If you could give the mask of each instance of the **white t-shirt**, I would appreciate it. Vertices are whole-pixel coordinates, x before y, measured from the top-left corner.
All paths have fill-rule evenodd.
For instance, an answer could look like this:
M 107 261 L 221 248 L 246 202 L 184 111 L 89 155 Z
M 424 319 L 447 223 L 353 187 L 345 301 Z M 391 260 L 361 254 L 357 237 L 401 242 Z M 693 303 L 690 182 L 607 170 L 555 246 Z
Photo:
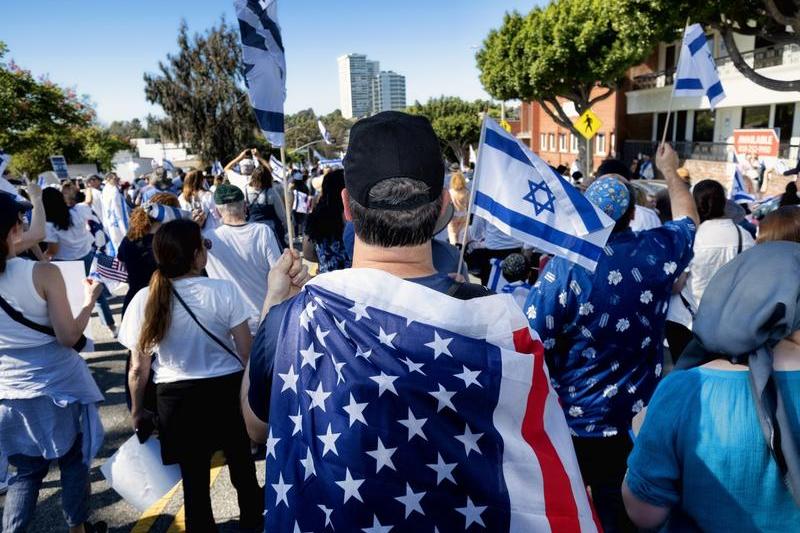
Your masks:
M 80 260 L 91 252 L 94 240 L 88 226 L 88 221 L 94 217 L 90 207 L 84 204 L 80 204 L 70 209 L 71 224 L 67 230 L 60 229 L 50 222 L 46 222 L 46 234 L 44 242 L 51 243 L 56 243 L 60 246 L 54 259 L 63 261 Z
M 692 317 L 683 300 L 689 303 L 694 313 L 698 310 L 703 295 L 710 281 L 722 267 L 735 258 L 739 253 L 739 235 L 741 235 L 742 253 L 755 245 L 755 241 L 747 231 L 737 225 L 730 219 L 715 219 L 703 222 L 698 228 L 693 246 L 694 256 L 689 266 L 687 280 L 680 294 L 672 297 L 667 319 L 691 328 L 692 322 Z
M 241 363 L 209 337 L 189 315 L 180 303 L 173 297 L 169 329 L 156 350 L 156 356 L 153 366 L 155 383 L 170 383 L 187 380 L 213 378 L 238 372 L 243 369 Z M 230 330 L 248 320 L 250 312 L 238 289 L 231 281 L 195 277 L 174 281 L 174 287 L 204 327 L 225 343 L 232 350 L 236 353 Z M 123 318 L 118 337 L 119 342 L 131 350 L 138 345 L 139 334 L 144 323 L 145 309 L 150 289 L 146 287 L 138 292 L 131 301 Z
M 204 232 L 204 236 L 211 241 L 212 246 L 208 254 L 208 262 L 206 267 L 209 277 L 219 279 L 230 280 L 239 287 L 248 306 L 250 315 L 249 325 L 252 333 L 257 330 L 261 311 L 267 292 L 267 277 L 271 267 L 280 258 L 281 250 L 273 231 L 267 225 L 258 223 L 250 223 L 239 226 L 222 225 L 212 230 Z
M 186 211 L 192 212 L 195 208 L 199 208 L 203 210 L 206 216 L 206 221 L 204 227 L 205 230 L 210 230 L 216 228 L 221 224 L 220 220 L 221 216 L 218 211 L 214 202 L 212 193 L 203 191 L 198 193 L 192 201 L 187 201 L 183 194 L 178 197 L 180 208 Z
M 102 191 L 91 187 L 87 187 L 85 191 L 85 196 L 91 201 L 86 204 L 90 206 L 98 220 L 103 221 L 103 214 Z
M 661 221 L 657 213 L 653 210 L 647 207 L 641 206 L 637 204 L 635 207 L 634 219 L 630 222 L 630 229 L 636 232 L 649 230 L 662 226 Z

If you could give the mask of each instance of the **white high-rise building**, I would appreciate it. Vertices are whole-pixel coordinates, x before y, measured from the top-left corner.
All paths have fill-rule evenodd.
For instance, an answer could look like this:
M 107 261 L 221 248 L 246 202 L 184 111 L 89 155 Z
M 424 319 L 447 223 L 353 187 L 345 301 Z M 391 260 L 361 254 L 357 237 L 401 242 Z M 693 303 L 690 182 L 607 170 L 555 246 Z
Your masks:
M 405 77 L 392 71 L 383 71 L 373 78 L 372 83 L 372 114 L 384 111 L 400 111 L 406 108 L 406 86 Z
M 379 62 L 368 60 L 365 54 L 348 54 L 338 58 L 340 91 L 340 103 L 342 115 L 346 118 L 360 118 L 369 115 L 372 110 L 372 80 L 379 75 L 380 69 Z

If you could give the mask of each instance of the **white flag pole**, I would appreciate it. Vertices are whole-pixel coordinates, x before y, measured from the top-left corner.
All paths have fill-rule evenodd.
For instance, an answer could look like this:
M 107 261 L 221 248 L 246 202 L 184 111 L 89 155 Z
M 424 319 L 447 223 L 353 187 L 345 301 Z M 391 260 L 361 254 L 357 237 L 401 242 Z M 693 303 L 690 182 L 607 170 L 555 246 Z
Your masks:
M 290 251 L 294 249 L 294 231 L 292 219 L 292 203 L 290 200 L 291 193 L 290 189 L 290 182 L 288 170 L 286 164 L 286 158 L 285 147 L 281 146 L 280 150 L 282 169 L 283 167 L 284 193 L 284 200 L 286 215 L 286 220 L 288 232 L 289 247 Z
M 469 232 L 473 205 L 477 188 L 481 158 L 480 156 L 483 149 L 486 127 L 486 122 L 488 119 L 488 110 L 482 125 L 473 178 L 471 184 L 470 199 L 466 215 L 466 224 L 464 228 L 461 243 L 461 248 L 459 258 L 458 267 L 456 272 L 460 275 L 462 272 L 467 241 L 467 237 Z M 468 282 L 470 280 L 464 279 Z
M 669 127 L 672 109 L 674 94 L 676 86 L 676 82 L 675 77 L 677 74 L 677 65 L 676 67 L 676 71 L 673 77 L 672 91 L 670 92 L 670 96 L 667 109 L 667 115 L 660 145 L 665 144 L 667 133 Z M 682 33 L 680 53 L 684 52 L 683 51 L 683 43 L 690 19 L 687 17 L 684 29 Z M 678 58 L 678 65 L 680 61 L 680 54 Z

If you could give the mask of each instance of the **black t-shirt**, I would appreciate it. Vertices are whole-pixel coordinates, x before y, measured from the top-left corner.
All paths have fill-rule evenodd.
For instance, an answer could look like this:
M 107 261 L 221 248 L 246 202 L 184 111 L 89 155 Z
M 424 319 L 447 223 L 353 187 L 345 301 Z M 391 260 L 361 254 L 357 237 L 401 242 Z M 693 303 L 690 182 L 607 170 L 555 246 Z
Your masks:
M 250 357 L 250 368 L 249 372 L 250 382 L 248 397 L 251 408 L 256 416 L 264 422 L 268 422 L 270 398 L 274 364 L 277 348 L 277 341 L 283 320 L 293 299 L 290 299 L 272 308 L 262 322 L 254 340 Z M 480 285 L 454 282 L 448 275 L 438 273 L 433 275 L 419 278 L 411 278 L 406 280 L 462 300 L 467 300 L 494 294 L 486 288 Z
M 125 297 L 123 305 L 123 314 L 135 294 L 141 289 L 148 286 L 151 278 L 157 267 L 152 248 L 154 235 L 149 233 L 141 239 L 133 242 L 126 237 L 121 242 L 117 255 L 118 260 L 125 264 L 128 274 L 128 279 L 129 289 Z

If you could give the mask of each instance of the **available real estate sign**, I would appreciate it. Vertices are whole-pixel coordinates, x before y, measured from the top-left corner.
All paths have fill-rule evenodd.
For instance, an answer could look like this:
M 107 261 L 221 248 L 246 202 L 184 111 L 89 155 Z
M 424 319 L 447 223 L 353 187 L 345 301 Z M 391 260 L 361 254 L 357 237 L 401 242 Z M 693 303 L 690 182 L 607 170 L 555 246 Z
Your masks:
M 766 129 L 736 129 L 733 133 L 735 150 L 737 154 L 744 155 L 754 153 L 761 157 L 777 157 L 779 154 L 779 149 L 780 141 L 774 129 L 764 128 Z

